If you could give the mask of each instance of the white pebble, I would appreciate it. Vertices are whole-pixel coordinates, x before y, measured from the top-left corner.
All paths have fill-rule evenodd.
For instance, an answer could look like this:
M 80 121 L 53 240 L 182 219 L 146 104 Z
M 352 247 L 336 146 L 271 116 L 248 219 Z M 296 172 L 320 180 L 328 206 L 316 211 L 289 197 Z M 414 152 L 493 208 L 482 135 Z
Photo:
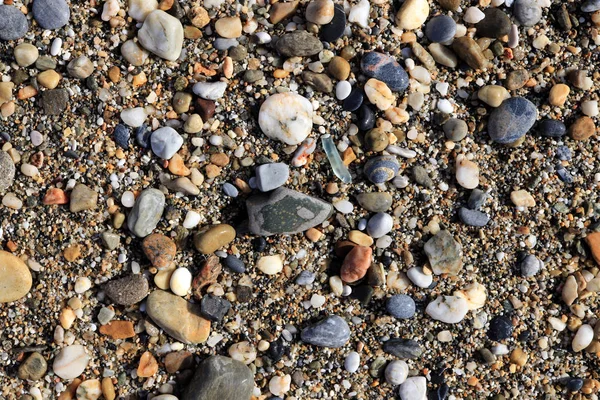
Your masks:
M 173 293 L 179 296 L 185 296 L 191 287 L 192 281 L 192 275 L 190 271 L 186 268 L 182 267 L 183 268 L 177 268 L 172 274 L 170 280 L 170 288 Z
M 50 51 L 50 55 L 54 56 L 58 56 L 60 54 L 63 42 L 62 39 L 57 37 L 53 40 Z
M 279 255 L 273 255 L 269 256 L 263 256 L 257 261 L 256 266 L 260 271 L 267 275 L 273 275 L 277 274 L 282 271 L 283 267 L 283 258 Z
M 135 197 L 133 192 L 129 191 L 125 191 L 122 195 L 121 198 L 121 202 L 124 207 L 129 208 L 133 207 L 135 202 Z
M 469 7 L 466 11 L 463 17 L 464 21 L 471 24 L 475 24 L 479 22 L 485 18 L 485 14 L 479 9 L 476 7 Z
M 336 85 L 336 98 L 339 100 L 343 100 L 347 98 L 350 94 L 352 89 L 351 85 L 348 81 L 344 80 L 345 81 L 339 81 Z
M 289 392 L 291 385 L 291 375 L 287 374 L 283 376 L 273 376 L 269 382 L 269 391 L 274 395 L 280 397 L 284 397 L 285 393 Z
M 442 99 L 438 100 L 437 105 L 438 110 L 446 114 L 451 114 L 454 110 L 452 104 L 449 100 L 445 99 Z
M 454 324 L 463 320 L 469 310 L 467 301 L 463 297 L 455 296 L 449 296 L 439 295 L 434 301 L 430 302 L 426 308 L 426 313 L 434 319 L 445 323 Z
M 195 211 L 191 210 L 186 214 L 186 215 L 185 219 L 183 223 L 183 227 L 187 229 L 191 229 L 195 227 L 199 224 L 201 218 L 200 214 Z
M 394 360 L 388 364 L 385 370 L 385 377 L 388 384 L 396 386 L 401 384 L 405 382 L 408 376 L 409 368 L 405 361 L 401 360 Z
M 417 286 L 423 288 L 428 288 L 432 284 L 433 280 L 433 276 L 431 275 L 425 274 L 422 267 L 412 267 L 406 273 L 411 282 Z
M 357 371 L 360 365 L 360 356 L 357 352 L 353 351 L 348 354 L 348 355 L 345 359 L 344 363 L 344 367 L 348 372 L 353 373 Z
M 456 178 L 458 183 L 463 187 L 467 189 L 473 189 L 477 187 L 479 183 L 479 169 L 477 165 L 473 162 L 469 160 L 462 154 L 456 157 Z
M 318 308 L 322 307 L 325 303 L 326 302 L 326 298 L 323 296 L 317 294 L 313 294 L 310 300 L 311 306 L 314 308 Z
M 587 101 L 583 101 L 581 104 L 581 109 L 584 114 L 588 116 L 593 117 L 597 116 L 599 113 L 598 105 L 598 101 L 593 100 L 589 100 Z
M 39 172 L 38 168 L 33 165 L 27 163 L 23 163 L 25 164 L 22 164 L 20 169 L 22 174 L 29 177 L 33 177 L 38 176 Z
M 354 206 L 347 200 L 341 200 L 334 203 L 333 204 L 333 205 L 340 213 L 345 214 L 349 214 L 353 212 Z
M 2 201 L 2 205 L 9 208 L 17 210 L 21 209 L 23 205 L 23 202 L 14 193 L 10 192 L 3 197 Z
M 263 44 L 270 43 L 272 39 L 270 34 L 266 32 L 262 31 L 255 34 L 258 40 L 258 43 Z
M 72 345 L 61 349 L 54 359 L 53 366 L 53 372 L 62 379 L 73 379 L 79 376 L 86 368 L 89 362 L 89 357 L 86 352 L 84 346 L 80 345 Z
M 123 122 L 127 125 L 131 127 L 140 127 L 145 122 L 147 115 L 145 109 L 142 107 L 136 107 L 134 108 L 126 109 L 122 111 L 120 115 Z
M 74 287 L 75 292 L 79 294 L 83 293 L 90 289 L 92 285 L 92 283 L 90 279 L 86 277 L 78 277 L 76 281 Z
M 370 5 L 369 0 L 362 0 L 350 8 L 350 12 L 348 16 L 348 22 L 356 24 L 363 28 L 368 28 L 369 17 L 370 11 Z
M 590 345 L 593 339 L 594 335 L 594 330 L 591 325 L 586 324 L 582 324 L 579 328 L 576 334 L 573 339 L 572 344 L 572 348 L 574 352 L 578 352 L 583 350 Z

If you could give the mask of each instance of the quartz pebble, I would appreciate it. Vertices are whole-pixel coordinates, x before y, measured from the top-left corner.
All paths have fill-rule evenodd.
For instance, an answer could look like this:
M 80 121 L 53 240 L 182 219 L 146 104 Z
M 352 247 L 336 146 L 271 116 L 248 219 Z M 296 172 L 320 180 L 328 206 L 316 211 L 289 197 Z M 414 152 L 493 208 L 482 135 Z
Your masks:
M 417 376 L 407 378 L 405 382 L 401 385 L 398 392 L 401 400 L 427 400 L 427 382 L 425 377 Z
M 303 329 L 301 333 L 301 340 L 306 343 L 322 347 L 333 348 L 342 347 L 350 339 L 350 330 L 348 324 L 342 317 L 335 315 L 331 315 L 326 317 L 318 322 Z
M 430 8 L 427 0 L 406 0 L 400 8 L 395 17 L 395 21 L 398 28 L 406 30 L 411 30 L 419 28 L 426 20 L 429 15 Z
M 393 226 L 393 218 L 388 214 L 380 212 L 371 217 L 368 222 L 367 229 L 368 234 L 372 237 L 376 239 L 381 237 L 387 234 L 392 230 Z
M 314 23 L 318 25 L 323 25 L 327 24 L 331 22 L 334 16 L 334 2 L 331 0 L 312 0 L 308 5 L 306 9 L 306 20 L 310 22 Z
M 172 274 L 170 280 L 170 288 L 173 293 L 179 296 L 185 296 L 191 287 L 192 280 L 192 276 L 190 272 L 187 268 L 181 267 L 183 268 L 177 268 Z
M 438 275 L 446 273 L 448 274 L 455 275 L 462 269 L 462 246 L 457 242 L 449 231 L 445 230 L 441 230 L 433 237 L 427 241 L 424 247 L 424 250 L 428 258 L 434 273 Z
M 183 139 L 175 129 L 167 126 L 160 128 L 153 132 L 150 138 L 150 144 L 153 152 L 159 157 L 165 159 L 171 159 L 183 144 Z
M 344 363 L 344 367 L 348 372 L 353 373 L 357 371 L 360 365 L 360 356 L 357 352 L 353 351 L 346 356 Z
M 305 98 L 297 94 L 291 93 L 279 93 L 270 96 L 262 103 L 260 110 L 258 120 L 261 129 L 265 135 L 272 139 L 291 145 L 299 144 L 309 135 L 312 129 L 312 125 L 313 111 L 311 103 Z
M 443 295 L 437 297 L 434 301 L 430 302 L 426 308 L 425 312 L 434 319 L 445 323 L 454 324 L 463 320 L 469 310 L 467 302 L 463 297 L 453 296 L 441 296 Z
M 137 108 L 126 109 L 121 112 L 121 118 L 123 122 L 127 125 L 131 127 L 139 127 L 143 125 L 147 117 L 146 112 L 143 107 L 135 107 Z
M 594 330 L 589 324 L 584 324 L 579 327 L 572 341 L 572 348 L 574 352 L 578 352 L 583 350 L 589 346 L 592 341 L 594 337 Z
M 55 357 L 53 364 L 53 373 L 63 379 L 69 380 L 75 378 L 82 374 L 89 362 L 89 357 L 85 349 L 82 345 L 73 345 L 62 348 Z
M 258 259 L 256 263 L 256 267 L 262 272 L 267 275 L 273 275 L 277 274 L 282 271 L 283 267 L 283 258 L 279 255 L 274 255 L 272 256 L 264 256 Z
M 147 15 L 141 28 L 138 32 L 138 39 L 140 44 L 147 50 L 167 60 L 174 61 L 178 59 L 182 50 L 184 34 L 181 22 L 176 18 L 161 10 L 154 10 Z
M 401 360 L 394 360 L 388 364 L 385 370 L 385 378 L 387 383 L 394 386 L 400 385 L 404 383 L 407 379 L 409 370 L 408 366 L 405 361 Z
M 456 159 L 456 178 L 458 183 L 463 187 L 467 189 L 472 189 L 476 188 L 479 184 L 479 169 L 477 165 L 473 162 L 469 160 L 463 155 L 459 155 Z
M 193 92 L 202 98 L 208 100 L 215 100 L 219 99 L 224 96 L 227 86 L 226 82 L 218 81 L 220 82 L 200 82 L 196 83 L 193 87 Z

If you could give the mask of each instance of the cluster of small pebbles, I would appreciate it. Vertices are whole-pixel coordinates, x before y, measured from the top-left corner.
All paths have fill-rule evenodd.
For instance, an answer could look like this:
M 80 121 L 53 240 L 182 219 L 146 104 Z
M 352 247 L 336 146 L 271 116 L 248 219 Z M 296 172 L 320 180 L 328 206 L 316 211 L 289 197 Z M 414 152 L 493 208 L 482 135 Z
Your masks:
M 388 399 L 413 400 L 598 399 L 600 342 L 600 137 L 598 133 L 600 73 L 600 0 L 565 1 L 541 0 L 291 0 L 287 1 L 167 0 L 0 0 L 0 399 L 37 400 L 213 400 Z

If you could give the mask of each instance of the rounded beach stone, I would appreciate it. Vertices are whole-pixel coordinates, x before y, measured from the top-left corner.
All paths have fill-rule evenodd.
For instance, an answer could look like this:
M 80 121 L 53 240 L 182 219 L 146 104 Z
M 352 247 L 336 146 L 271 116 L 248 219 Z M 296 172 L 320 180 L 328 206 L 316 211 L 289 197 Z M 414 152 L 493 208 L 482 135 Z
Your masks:
M 368 52 L 363 55 L 360 66 L 363 73 L 369 77 L 374 78 L 383 82 L 394 92 L 403 92 L 408 87 L 409 81 L 408 75 L 401 65 L 391 56 L 382 53 L 374 52 Z
M 406 362 L 402 360 L 394 360 L 388 364 L 385 370 L 385 374 L 386 382 L 393 386 L 399 385 L 405 382 L 408 376 L 409 368 Z
M 75 378 L 82 374 L 89 362 L 89 357 L 86 352 L 84 346 L 80 345 L 70 345 L 60 350 L 56 356 L 53 363 L 53 373 L 63 379 L 69 380 Z
M 544 119 L 538 124 L 536 129 L 539 134 L 543 136 L 555 138 L 559 138 L 563 136 L 568 132 L 565 125 L 562 121 L 550 119 Z
M 380 238 L 390 232 L 393 228 L 393 224 L 394 222 L 392 216 L 383 212 L 379 212 L 370 218 L 367 225 L 367 231 L 370 236 L 376 239 Z
M 468 126 L 466 122 L 462 120 L 455 118 L 451 118 L 443 124 L 443 128 L 446 138 L 456 142 L 461 140 L 465 138 L 468 132 Z
M 295 145 L 301 143 L 310 133 L 312 129 L 313 108 L 309 100 L 298 94 L 290 92 L 285 92 L 272 95 L 267 98 L 261 106 L 259 113 L 258 121 L 261 129 L 265 135 L 272 139 L 291 145 Z
M 139 237 L 145 237 L 152 233 L 152 232 L 160 220 L 165 206 L 165 196 L 160 190 L 152 188 L 144 190 L 138 197 L 128 217 L 127 224 L 131 232 L 132 232 Z
M 368 211 L 375 212 L 385 212 L 391 207 L 393 199 L 390 193 L 382 192 L 373 192 L 371 193 L 361 193 L 356 195 L 356 199 L 361 207 L 362 207 Z
M 138 21 L 143 22 L 150 13 L 155 10 L 158 9 L 159 5 L 157 0 L 129 0 L 128 5 L 128 14 L 134 19 Z
M 387 312 L 396 318 L 403 319 L 408 319 L 413 317 L 416 311 L 416 306 L 414 300 L 410 296 L 403 294 L 399 294 L 391 297 L 387 300 L 386 304 L 386 308 Z
M 149 287 L 147 279 L 142 274 L 133 274 L 122 278 L 111 280 L 104 285 L 104 290 L 107 296 L 116 304 L 128 306 L 139 303 L 141 301 L 147 296 Z
M 402 5 L 396 15 L 395 18 L 396 25 L 401 29 L 406 30 L 413 30 L 418 28 L 428 19 L 430 8 L 427 0 L 406 0 Z
M 432 42 L 447 42 L 451 40 L 456 33 L 457 26 L 455 21 L 450 16 L 444 15 L 439 15 L 429 20 L 426 26 L 425 32 L 428 39 Z
M 70 16 L 70 10 L 69 6 L 65 0 L 34 0 L 32 10 L 33 16 L 36 21 L 42 28 L 52 30 L 59 29 L 68 23 Z
M 348 324 L 342 317 L 335 315 L 330 315 L 318 322 L 303 329 L 301 333 L 301 339 L 303 342 L 318 346 L 330 348 L 338 348 L 344 346 L 348 341 L 350 337 L 350 330 Z
M 218 224 L 216 225 L 209 225 L 199 230 L 194 237 L 194 246 L 201 254 L 211 254 L 230 243 L 235 239 L 236 233 L 235 229 L 231 226 L 227 224 Z
M 345 257 L 340 273 L 341 278 L 344 282 L 353 283 L 363 278 L 371 264 L 372 248 L 365 246 L 355 246 Z
M 26 16 L 16 7 L 11 5 L 0 4 L 0 21 L 3 21 L 0 25 L 0 39 L 7 41 L 20 39 L 26 34 L 29 27 Z
M 503 315 L 494 317 L 490 322 L 487 334 L 490 339 L 494 341 L 500 341 L 508 338 L 512 335 L 513 329 L 512 320 L 508 317 Z
M 393 156 L 381 156 L 377 157 L 374 157 L 370 159 L 365 163 L 363 171 L 364 173 L 371 182 L 377 184 L 386 182 L 394 178 L 398 172 L 399 166 L 397 159 Z
M 277 42 L 275 46 L 277 50 L 282 56 L 289 57 L 309 57 L 317 54 L 323 50 L 323 45 L 318 38 L 305 30 L 297 30 L 292 32 L 284 34 Z
M 147 258 L 149 259 L 152 265 L 160 270 L 170 267 L 174 260 L 177 248 L 175 242 L 171 239 L 164 235 L 156 233 L 158 234 L 151 234 L 142 240 L 142 249 Z
M 498 107 L 493 111 L 488 121 L 488 132 L 492 140 L 498 143 L 507 144 L 515 142 L 526 134 L 535 123 L 537 116 L 537 108 L 532 102 L 522 97 L 513 97 L 506 100 Z
M 153 132 L 150 138 L 150 144 L 153 152 L 159 157 L 166 160 L 171 159 L 183 144 L 183 139 L 176 130 L 170 127 L 162 127 Z
M 453 324 L 458 323 L 463 320 L 469 310 L 467 301 L 465 298 L 457 296 L 447 296 L 439 295 L 434 301 L 430 302 L 426 308 L 425 312 L 434 319 L 446 323 Z
M 510 33 L 512 23 L 506 13 L 498 8 L 491 7 L 485 9 L 483 12 L 485 16 L 481 21 L 476 24 L 476 32 L 479 37 L 500 38 Z
M 320 30 L 320 36 L 323 41 L 328 42 L 332 42 L 342 37 L 346 27 L 346 14 L 344 8 L 342 4 L 335 4 L 334 9 L 334 15 L 332 20 L 327 24 L 322 26 Z
M 540 21 L 542 17 L 542 8 L 537 0 L 515 0 L 513 8 L 513 14 L 516 20 L 522 25 L 528 27 L 536 25 Z
M 15 47 L 14 52 L 15 59 L 18 65 L 22 67 L 26 67 L 31 65 L 35 63 L 39 56 L 39 52 L 37 48 L 33 45 L 29 43 L 22 43 Z
M 174 17 L 161 10 L 156 10 L 148 14 L 141 28 L 138 32 L 138 38 L 141 45 L 147 50 L 167 60 L 174 61 L 178 59 L 181 53 L 184 38 L 183 27 L 180 21 Z
M 18 375 L 19 379 L 35 381 L 42 379 L 45 374 L 47 370 L 47 361 L 41 354 L 37 352 L 33 352 L 19 367 L 18 371 Z
M 6 303 L 15 301 L 25 296 L 31 288 L 32 284 L 32 277 L 28 267 L 20 258 L 6 251 L 0 250 L 0 303 Z
M 204 400 L 208 399 L 231 400 L 249 400 L 252 396 L 254 388 L 254 376 L 251 370 L 244 363 L 228 357 L 218 356 L 212 356 L 201 363 L 197 368 L 181 399 L 192 400 Z
M 320 25 L 329 24 L 327 23 L 331 22 L 334 16 L 334 2 L 331 0 L 312 0 L 308 5 L 306 9 L 306 20 L 315 24 Z
M 4 151 L 0 150 L 0 194 L 3 194 L 13 183 L 16 171 L 15 165 L 12 159 L 8 153 Z

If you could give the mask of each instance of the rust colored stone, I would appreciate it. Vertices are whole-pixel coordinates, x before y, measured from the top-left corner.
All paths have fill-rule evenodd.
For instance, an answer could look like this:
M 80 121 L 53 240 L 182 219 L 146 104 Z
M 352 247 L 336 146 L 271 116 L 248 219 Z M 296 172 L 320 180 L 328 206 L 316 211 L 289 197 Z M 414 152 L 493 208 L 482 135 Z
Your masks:
M 42 201 L 44 205 L 55 205 L 68 204 L 69 200 L 68 196 L 62 189 L 56 188 L 50 188 L 46 193 Z
M 113 321 L 108 324 L 100 327 L 99 330 L 101 334 L 106 335 L 114 339 L 124 339 L 134 337 L 135 335 L 133 324 L 131 321 Z
M 177 248 L 175 242 L 169 238 L 161 234 L 151 234 L 144 239 L 142 243 L 142 248 L 146 257 L 151 261 L 152 265 L 160 270 L 168 268 L 172 263 L 175 257 Z
M 358 281 L 364 277 L 371 263 L 372 250 L 370 247 L 362 246 L 355 246 L 347 255 L 341 268 L 341 277 L 344 282 L 351 283 Z
M 198 299 L 202 299 L 202 294 L 201 292 L 204 287 L 213 283 L 216 282 L 222 270 L 222 267 L 219 260 L 217 256 L 212 255 L 205 261 L 204 261 L 197 274 L 194 278 L 192 284 L 192 288 L 194 296 Z

